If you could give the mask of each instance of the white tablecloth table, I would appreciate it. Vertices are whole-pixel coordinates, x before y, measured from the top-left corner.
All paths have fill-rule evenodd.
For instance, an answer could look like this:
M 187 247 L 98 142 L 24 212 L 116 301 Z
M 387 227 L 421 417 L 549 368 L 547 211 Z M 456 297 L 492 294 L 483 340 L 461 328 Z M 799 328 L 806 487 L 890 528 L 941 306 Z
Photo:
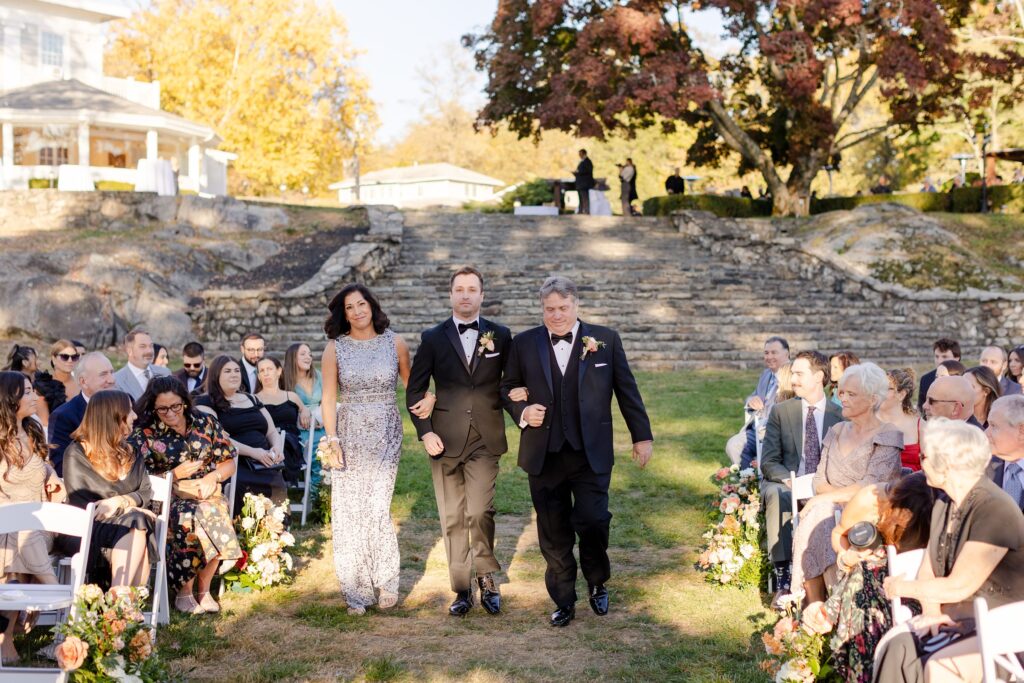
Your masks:
M 161 196 L 172 196 L 177 194 L 177 188 L 173 170 L 170 161 L 159 159 L 152 160 L 148 159 L 140 159 L 138 163 L 135 186 L 135 192 L 154 192 Z
M 555 216 L 559 215 L 559 208 L 552 206 L 519 206 L 514 208 L 514 215 L 521 216 Z
M 57 186 L 58 190 L 75 192 L 88 191 L 90 192 L 95 190 L 95 186 L 90 168 L 86 166 L 65 164 L 58 167 Z

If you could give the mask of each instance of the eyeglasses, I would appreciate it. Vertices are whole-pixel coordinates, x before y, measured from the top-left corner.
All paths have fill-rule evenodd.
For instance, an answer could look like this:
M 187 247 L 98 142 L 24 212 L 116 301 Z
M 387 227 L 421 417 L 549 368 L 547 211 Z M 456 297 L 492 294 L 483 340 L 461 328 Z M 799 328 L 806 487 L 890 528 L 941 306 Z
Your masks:
M 954 403 L 960 403 L 962 402 L 957 400 L 951 399 L 934 399 L 930 397 L 926 397 L 924 403 L 926 404 L 943 403 L 947 402 Z
M 187 369 L 198 369 L 202 367 L 203 363 L 199 362 L 200 363 L 183 363 L 183 367 Z
M 69 354 L 63 353 L 59 353 L 54 356 L 66 362 L 77 362 L 81 357 L 79 353 Z
M 184 404 L 179 403 L 168 406 L 164 406 L 156 407 L 155 410 L 158 414 L 165 416 L 171 414 L 178 414 L 182 412 L 184 408 Z

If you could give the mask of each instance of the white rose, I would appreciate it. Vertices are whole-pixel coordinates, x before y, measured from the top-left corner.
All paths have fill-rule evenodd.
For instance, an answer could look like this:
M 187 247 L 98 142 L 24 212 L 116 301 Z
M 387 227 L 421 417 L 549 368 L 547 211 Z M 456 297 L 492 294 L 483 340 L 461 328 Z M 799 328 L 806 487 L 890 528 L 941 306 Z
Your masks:
M 242 521 L 242 528 L 247 531 L 248 531 L 255 527 L 256 522 L 253 518 L 249 517 L 245 517 Z
M 755 549 L 753 545 L 748 543 L 745 543 L 740 546 L 740 554 L 744 557 L 742 558 L 748 559 L 754 555 Z
M 290 532 L 286 531 L 281 534 L 280 539 L 281 544 L 286 547 L 294 545 L 295 541 L 294 536 Z

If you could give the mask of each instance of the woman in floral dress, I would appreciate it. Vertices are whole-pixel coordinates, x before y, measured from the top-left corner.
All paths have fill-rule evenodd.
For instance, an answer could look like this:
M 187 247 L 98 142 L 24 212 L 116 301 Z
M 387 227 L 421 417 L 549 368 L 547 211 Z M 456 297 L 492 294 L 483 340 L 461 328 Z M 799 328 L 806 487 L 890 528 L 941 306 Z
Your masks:
M 210 584 L 222 560 L 237 560 L 241 553 L 228 511 L 227 502 L 221 493 L 221 484 L 229 479 L 234 471 L 235 449 L 215 418 L 193 409 L 191 399 L 183 384 L 173 376 L 152 379 L 137 405 L 140 417 L 128 442 L 138 456 L 145 459 L 146 467 L 151 474 L 162 475 L 173 470 L 175 481 L 174 499 L 171 506 L 167 555 L 168 583 L 177 590 L 176 609 L 190 613 L 218 612 L 219 606 L 210 594 Z M 193 595 L 194 588 L 198 589 L 198 600 Z

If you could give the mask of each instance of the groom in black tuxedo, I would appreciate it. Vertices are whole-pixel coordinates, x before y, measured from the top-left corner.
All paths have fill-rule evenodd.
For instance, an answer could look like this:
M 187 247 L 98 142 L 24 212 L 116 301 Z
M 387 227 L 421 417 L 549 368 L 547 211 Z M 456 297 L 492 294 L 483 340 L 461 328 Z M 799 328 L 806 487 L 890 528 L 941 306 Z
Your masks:
M 448 611 L 453 617 L 467 614 L 474 601 L 470 575 L 475 568 L 481 604 L 490 615 L 500 613 L 500 596 L 493 574 L 501 569 L 494 556 L 494 496 L 500 456 L 508 450 L 499 386 L 512 336 L 509 329 L 479 316 L 483 298 L 483 276 L 476 268 L 464 267 L 455 272 L 449 281 L 453 316 L 423 333 L 408 380 L 407 403 L 410 408 L 423 398 L 433 376 L 436 400 L 432 415 L 426 418 L 411 417 L 431 461 L 431 469 L 448 562 L 451 586 L 456 596 Z
M 577 564 L 572 551 L 578 535 L 580 564 L 587 582 L 590 606 L 600 616 L 608 612 L 608 595 L 605 584 L 610 577 L 608 492 L 614 459 L 612 430 L 611 401 L 614 392 L 633 441 L 633 459 L 643 468 L 651 457 L 653 436 L 644 404 L 616 331 L 579 321 L 576 284 L 564 277 L 550 277 L 540 289 L 544 324 L 516 336 L 512 343 L 501 392 L 514 419 L 522 429 L 518 463 L 529 475 L 529 487 L 536 512 L 540 547 L 547 564 L 545 582 L 556 609 L 551 618 L 551 626 L 566 626 L 575 616 Z M 520 401 L 524 387 L 528 398 Z

